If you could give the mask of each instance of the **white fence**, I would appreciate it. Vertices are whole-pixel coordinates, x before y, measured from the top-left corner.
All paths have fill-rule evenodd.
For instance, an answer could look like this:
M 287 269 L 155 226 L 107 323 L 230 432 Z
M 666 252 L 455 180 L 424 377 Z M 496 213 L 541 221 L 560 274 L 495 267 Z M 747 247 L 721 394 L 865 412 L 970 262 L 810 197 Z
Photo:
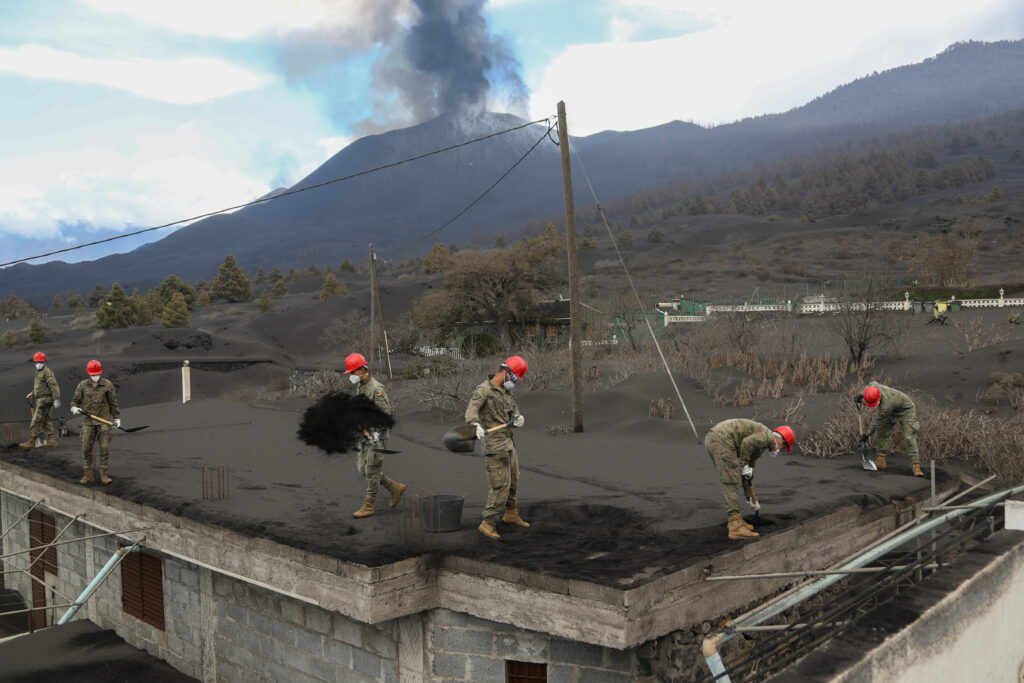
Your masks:
M 449 356 L 457 360 L 463 360 L 465 357 L 464 350 L 457 348 L 421 346 L 413 349 L 419 354 L 425 357 L 442 356 Z

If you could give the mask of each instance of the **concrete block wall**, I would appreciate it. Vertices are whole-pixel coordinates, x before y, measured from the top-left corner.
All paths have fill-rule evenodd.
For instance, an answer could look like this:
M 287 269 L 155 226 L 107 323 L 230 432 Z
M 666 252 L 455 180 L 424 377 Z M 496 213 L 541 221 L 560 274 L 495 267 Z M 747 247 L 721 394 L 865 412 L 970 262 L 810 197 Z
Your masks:
M 361 683 L 379 682 L 398 683 L 398 620 L 393 620 L 376 626 L 358 623 L 337 613 L 218 574 L 214 574 L 216 681 L 321 681 Z
M 16 524 L 17 520 L 29 510 L 31 504 L 18 497 L 12 496 L 4 492 L 0 492 L 0 516 L 4 517 L 0 525 L 0 533 L 8 532 L 3 538 L 2 549 L 4 555 L 20 551 L 29 547 L 29 526 L 27 518 Z M 18 592 L 29 606 L 31 602 L 31 592 L 30 579 L 22 573 L 5 574 L 5 584 L 7 588 Z M 9 557 L 5 563 L 5 569 L 10 570 L 27 567 L 29 562 L 27 554 Z
M 441 683 L 449 683 L 473 681 L 491 683 L 505 680 L 505 664 L 507 660 L 547 664 L 547 679 L 549 683 L 630 683 L 635 680 L 636 658 L 634 650 L 619 650 L 570 641 L 443 609 L 434 609 L 427 616 L 428 652 L 431 680 Z

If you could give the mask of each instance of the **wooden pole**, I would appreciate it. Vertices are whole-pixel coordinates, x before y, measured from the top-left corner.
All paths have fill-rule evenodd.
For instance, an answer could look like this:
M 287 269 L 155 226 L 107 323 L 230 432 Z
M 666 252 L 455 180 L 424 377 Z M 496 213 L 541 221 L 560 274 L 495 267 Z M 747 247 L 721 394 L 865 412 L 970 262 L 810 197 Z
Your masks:
M 378 313 L 382 343 L 384 348 L 384 366 L 386 370 L 388 379 L 392 379 L 392 371 L 390 363 L 390 357 L 380 296 L 379 282 L 376 267 L 376 257 L 370 244 L 370 262 L 372 278 L 372 287 L 375 306 Z M 372 352 L 376 352 L 376 347 L 372 347 Z M 373 320 L 371 315 L 371 328 L 372 330 Z M 371 341 L 373 338 L 371 331 Z
M 376 359 L 376 309 L 375 288 L 376 282 L 374 262 L 374 255 L 372 243 L 369 243 L 369 261 L 371 273 L 370 312 L 370 346 L 368 350 L 369 357 L 373 360 Z
M 571 172 L 571 161 L 564 101 L 559 101 L 557 107 L 559 144 L 561 152 L 565 206 L 566 241 L 570 287 L 570 330 L 573 425 L 574 432 L 583 432 L 583 417 L 582 396 L 583 392 L 582 371 L 582 340 L 581 309 L 579 295 L 579 283 L 573 188 Z

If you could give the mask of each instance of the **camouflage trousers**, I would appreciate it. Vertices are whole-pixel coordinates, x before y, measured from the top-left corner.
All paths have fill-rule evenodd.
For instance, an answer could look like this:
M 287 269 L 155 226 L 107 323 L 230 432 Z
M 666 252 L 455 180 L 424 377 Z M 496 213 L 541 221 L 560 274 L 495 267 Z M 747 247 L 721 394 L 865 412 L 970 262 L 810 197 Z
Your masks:
M 100 463 L 101 467 L 108 467 L 109 449 L 111 438 L 111 428 L 107 425 L 84 424 L 84 422 L 81 427 L 81 434 L 82 448 L 84 463 L 87 468 L 93 468 L 93 447 L 94 443 L 99 443 L 100 459 Z
M 901 424 L 904 447 L 912 463 L 920 460 L 917 439 L 917 433 L 920 427 L 916 414 L 916 409 L 911 409 L 900 414 L 886 418 L 881 419 L 876 434 L 877 453 L 889 453 L 891 435 L 897 421 Z
M 360 444 L 357 460 L 357 471 L 367 479 L 366 498 L 375 499 L 381 486 L 386 485 L 389 480 L 387 476 L 382 472 L 383 454 L 375 450 L 372 444 Z
M 47 438 L 56 436 L 51 418 L 53 403 L 53 398 L 41 398 L 36 401 L 29 432 L 29 439 L 34 440 L 44 433 Z
M 485 521 L 497 522 L 504 513 L 506 507 L 515 507 L 517 503 L 517 494 L 519 479 L 519 468 L 517 452 L 514 447 L 508 450 L 485 454 L 486 473 L 489 489 L 486 506 L 482 516 Z
M 730 517 L 741 512 L 739 493 L 741 481 L 740 472 L 740 460 L 735 448 L 730 444 L 709 433 L 705 440 L 705 446 L 717 471 L 722 490 L 722 495 Z

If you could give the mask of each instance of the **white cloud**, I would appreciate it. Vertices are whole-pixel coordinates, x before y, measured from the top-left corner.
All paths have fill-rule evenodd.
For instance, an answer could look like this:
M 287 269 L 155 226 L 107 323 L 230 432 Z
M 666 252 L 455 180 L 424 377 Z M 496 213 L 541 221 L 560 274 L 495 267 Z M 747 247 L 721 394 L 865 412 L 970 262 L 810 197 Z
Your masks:
M 15 48 L 0 48 L 0 72 L 8 72 L 32 78 L 91 83 L 124 90 L 141 97 L 176 104 L 193 104 L 246 91 L 260 86 L 265 81 L 263 77 L 219 60 L 207 58 L 187 58 L 168 61 L 159 61 L 139 59 L 101 59 L 89 58 L 39 45 L 25 45 Z
M 928 58 L 957 40 L 1015 38 L 1013 24 L 1000 25 L 991 18 L 1009 5 L 1003 0 L 980 0 L 970 4 L 941 0 L 905 0 L 900 2 L 865 0 L 859 3 L 790 0 L 786 2 L 695 0 L 642 0 L 620 3 L 639 17 L 655 17 L 671 8 L 710 23 L 710 29 L 682 36 L 645 42 L 611 41 L 606 43 L 570 46 L 548 65 L 530 97 L 535 114 L 548 111 L 558 99 L 566 102 L 570 131 L 577 136 L 609 129 L 637 129 L 679 119 L 705 124 L 724 123 L 749 116 L 788 110 L 860 76 Z M 626 36 L 634 30 L 622 23 L 617 30 Z
M 355 136 L 337 136 L 318 139 L 315 144 L 324 151 L 324 155 L 323 160 L 325 161 L 357 139 Z

